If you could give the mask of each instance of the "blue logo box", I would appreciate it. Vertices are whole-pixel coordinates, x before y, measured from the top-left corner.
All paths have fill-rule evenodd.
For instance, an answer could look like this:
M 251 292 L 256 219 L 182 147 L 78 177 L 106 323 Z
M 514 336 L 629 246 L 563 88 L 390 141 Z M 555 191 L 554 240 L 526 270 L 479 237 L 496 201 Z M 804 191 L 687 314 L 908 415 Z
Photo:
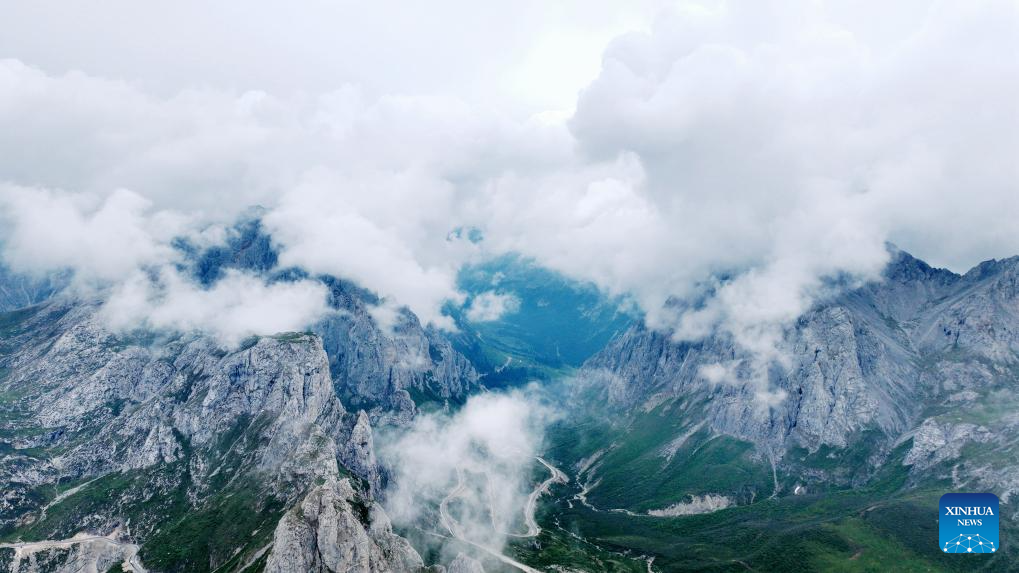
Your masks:
M 944 553 L 995 553 L 999 546 L 999 501 L 996 495 L 988 493 L 950 493 L 943 495 L 940 499 L 939 530 L 939 546 Z

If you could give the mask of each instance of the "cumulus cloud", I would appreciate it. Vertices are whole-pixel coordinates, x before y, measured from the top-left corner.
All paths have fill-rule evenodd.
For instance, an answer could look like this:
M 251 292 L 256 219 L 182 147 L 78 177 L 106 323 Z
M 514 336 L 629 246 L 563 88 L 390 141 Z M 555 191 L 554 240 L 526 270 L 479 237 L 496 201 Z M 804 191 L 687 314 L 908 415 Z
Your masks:
M 702 366 L 699 371 L 699 375 L 712 384 L 720 384 L 735 379 L 734 370 L 737 365 L 732 363 L 713 363 Z
M 145 273 L 138 273 L 116 286 L 101 310 L 101 315 L 113 329 L 127 331 L 139 328 L 154 330 L 167 330 L 185 333 L 202 333 L 212 335 L 225 347 L 234 347 L 248 336 L 303 330 L 328 312 L 327 289 L 319 282 L 307 280 L 266 284 L 263 279 L 235 271 L 228 271 L 225 276 L 207 289 L 199 287 L 170 267 L 163 267 L 155 278 Z
M 721 331 L 749 350 L 758 363 L 781 362 L 776 343 L 790 322 L 838 285 L 876 279 L 887 260 L 886 240 L 940 265 L 962 270 L 982 259 L 1019 253 L 1019 164 L 1013 160 L 1019 145 L 1019 80 L 1014 70 L 1019 41 L 1014 3 L 1003 0 L 976 2 L 829 3 L 805 0 L 779 3 L 683 2 L 664 13 L 649 27 L 620 35 L 605 48 L 599 73 L 580 93 L 575 111 L 520 115 L 468 89 L 440 94 L 403 85 L 399 91 L 337 80 L 339 85 L 279 93 L 184 85 L 152 92 L 128 80 L 105 79 L 82 72 L 50 73 L 12 59 L 0 63 L 0 171 L 15 185 L 83 190 L 93 203 L 66 227 L 85 230 L 104 208 L 118 213 L 116 243 L 123 243 L 124 257 L 89 262 L 101 249 L 84 241 L 37 257 L 38 231 L 23 225 L 6 257 L 46 265 L 86 264 L 97 277 L 113 278 L 161 257 L 160 240 L 131 239 L 134 227 L 153 228 L 153 213 L 168 209 L 206 222 L 261 202 L 283 262 L 349 278 L 382 295 L 381 319 L 403 304 L 436 326 L 451 326 L 441 307 L 465 302 L 456 288 L 456 272 L 465 261 L 515 251 L 574 278 L 593 281 L 611 293 L 630 295 L 647 314 L 648 324 L 686 340 Z M 126 187 L 154 204 L 149 211 L 136 199 L 93 199 Z M 478 244 L 456 237 L 456 228 L 476 228 L 485 239 Z M 4 210 L 42 217 L 16 200 L 6 200 Z
M 202 287 L 176 269 L 182 255 L 172 247 L 172 240 L 186 235 L 192 245 L 215 245 L 227 236 L 222 226 L 195 227 L 192 220 L 173 211 L 152 209 L 152 202 L 132 191 L 120 190 L 108 194 L 72 193 L 7 185 L 0 187 L 0 215 L 5 223 L 2 233 L 2 262 L 19 272 L 39 274 L 67 270 L 72 271 L 74 289 L 105 300 L 99 316 L 115 331 L 141 329 L 207 333 L 226 346 L 234 346 L 246 336 L 304 329 L 328 312 L 326 288 L 320 283 L 308 280 L 267 284 L 264 279 L 230 270 L 210 288 Z
M 501 294 L 494 291 L 486 291 L 475 296 L 468 307 L 466 314 L 467 319 L 472 322 L 488 322 L 497 320 L 506 314 L 515 312 L 519 309 L 520 303 L 519 299 L 511 294 Z
M 879 236 L 899 242 L 938 263 L 964 269 L 974 262 L 977 239 L 962 248 L 956 238 L 988 225 L 979 235 L 1001 239 L 999 255 L 1016 249 L 1016 234 L 1002 227 L 1019 209 L 1015 193 L 1016 166 L 1009 160 L 1019 141 L 1000 121 L 1014 126 L 1019 117 L 1012 103 L 1019 91 L 1013 61 L 1001 55 L 1017 52 L 1015 4 L 1006 2 L 910 4 L 908 11 L 864 4 L 850 11 L 824 2 L 690 4 L 662 16 L 651 32 L 623 35 L 606 49 L 601 76 L 583 91 L 570 126 L 582 148 L 593 158 L 633 153 L 645 170 L 647 196 L 672 229 L 672 241 L 687 243 L 681 254 L 702 276 L 709 266 L 737 268 L 785 265 L 788 255 L 809 261 L 805 277 L 836 268 L 869 276 L 882 257 Z M 988 213 L 992 202 L 1007 210 L 1003 217 Z M 895 32 L 878 34 L 879 20 Z
M 101 194 L 123 187 L 145 196 L 160 209 L 172 208 L 193 213 L 212 211 L 228 216 L 272 196 L 274 190 L 288 182 L 295 160 L 293 147 L 288 145 L 294 110 L 277 105 L 275 99 L 258 91 L 231 93 L 187 88 L 172 96 L 154 96 L 125 81 L 98 78 L 78 71 L 53 76 L 16 59 L 0 59 L 0 119 L 7 128 L 0 135 L 0 170 L 4 178 L 23 185 Z
M 458 266 L 478 249 L 465 239 L 448 239 L 469 190 L 452 183 L 479 180 L 507 165 L 548 164 L 558 161 L 569 135 L 561 125 L 510 121 L 498 114 L 479 112 L 453 97 L 391 96 L 368 102 L 358 87 L 346 86 L 327 93 L 279 98 L 257 91 L 237 93 L 190 89 L 174 96 L 151 95 L 133 84 L 71 73 L 56 77 L 12 59 L 0 62 L 0 119 L 11 127 L 0 134 L 0 169 L 19 184 L 77 190 L 59 193 L 63 206 L 55 215 L 85 211 L 113 186 L 130 186 L 134 191 L 118 191 L 100 217 L 119 219 L 109 231 L 124 229 L 114 246 L 101 231 L 86 241 L 54 242 L 49 257 L 37 258 L 45 215 L 51 209 L 44 194 L 5 192 L 5 206 L 20 234 L 7 243 L 7 256 L 45 268 L 73 261 L 82 276 L 92 272 L 107 280 L 121 277 L 165 251 L 165 233 L 149 238 L 153 222 L 141 216 L 148 209 L 161 219 L 172 213 L 186 213 L 190 224 L 224 224 L 256 202 L 270 209 L 264 220 L 281 252 L 281 262 L 352 279 L 383 296 L 387 305 L 409 306 L 425 322 L 452 329 L 452 322 L 439 311 L 447 301 L 462 302 L 454 284 Z M 78 235 L 87 230 L 78 224 L 67 229 Z M 92 257 L 79 257 L 82 248 L 91 248 Z M 113 209 L 131 212 L 104 214 Z
M 0 235 L 4 243 L 3 256 L 6 263 L 22 271 L 38 273 L 70 269 L 82 280 L 116 280 L 125 278 L 142 266 L 166 262 L 173 256 L 167 242 L 184 228 L 183 218 L 170 212 L 151 212 L 151 202 L 138 194 L 121 189 L 102 197 L 91 194 L 75 194 L 0 184 L 0 219 L 5 223 Z
M 495 549 L 501 548 L 508 534 L 526 531 L 523 514 L 528 493 L 532 486 L 530 478 L 539 454 L 545 427 L 552 420 L 552 412 L 535 399 L 537 388 L 526 391 L 473 395 L 463 408 L 451 415 L 440 413 L 417 416 L 412 427 L 395 435 L 381 435 L 380 458 L 395 471 L 386 503 L 387 512 L 398 524 L 413 525 L 446 500 L 446 507 L 455 524 L 471 540 Z
M 694 339 L 722 330 L 751 352 L 759 365 L 783 359 L 776 347 L 785 327 L 836 283 L 845 284 L 878 278 L 888 258 L 884 243 L 889 240 L 930 260 L 962 270 L 982 258 L 1019 252 L 1019 234 L 1009 222 L 1019 215 L 1016 162 L 1019 84 L 1010 55 L 1017 52 L 1015 5 L 1007 2 L 937 3 L 904 11 L 862 6 L 849 13 L 825 2 L 785 3 L 687 3 L 662 16 L 651 31 L 621 35 L 605 51 L 601 75 L 583 91 L 569 126 L 585 158 L 581 168 L 564 168 L 546 178 L 503 177 L 489 188 L 497 207 L 485 235 L 564 272 L 637 297 L 653 326 L 666 329 L 679 339 Z M 874 31 L 888 17 L 895 33 Z
M 446 241 L 442 227 L 419 218 L 416 226 L 410 220 L 401 225 L 398 218 L 415 219 L 402 209 L 414 209 L 414 196 L 440 196 L 450 191 L 431 187 L 442 184 L 424 177 L 379 175 L 366 181 L 319 174 L 283 196 L 279 205 L 265 217 L 265 225 L 281 248 L 281 264 L 301 267 L 315 273 L 327 273 L 351 279 L 374 290 L 390 303 L 410 306 L 423 322 L 451 328 L 452 321 L 439 311 L 446 300 L 462 300 L 455 283 L 456 265 L 464 244 Z M 407 198 L 403 207 L 396 207 L 402 194 Z M 380 195 L 390 195 L 391 202 L 383 200 Z

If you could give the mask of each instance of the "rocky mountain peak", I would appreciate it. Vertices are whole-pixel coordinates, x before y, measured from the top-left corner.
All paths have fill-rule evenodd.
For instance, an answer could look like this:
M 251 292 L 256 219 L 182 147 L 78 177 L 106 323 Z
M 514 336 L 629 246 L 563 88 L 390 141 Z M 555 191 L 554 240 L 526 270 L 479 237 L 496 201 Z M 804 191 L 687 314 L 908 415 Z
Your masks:
M 295 508 L 286 513 L 277 525 L 265 569 L 266 573 L 289 573 L 299 571 L 316 571 L 326 573 L 343 573 L 356 571 L 366 573 L 396 573 L 421 571 L 425 567 L 421 557 L 405 539 L 394 534 L 382 508 L 359 497 L 348 480 L 344 479 L 315 486 Z

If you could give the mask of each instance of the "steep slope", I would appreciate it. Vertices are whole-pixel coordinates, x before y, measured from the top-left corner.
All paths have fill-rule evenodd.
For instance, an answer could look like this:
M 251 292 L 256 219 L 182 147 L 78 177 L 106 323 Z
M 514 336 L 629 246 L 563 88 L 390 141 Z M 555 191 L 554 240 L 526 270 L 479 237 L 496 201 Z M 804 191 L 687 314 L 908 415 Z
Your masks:
M 384 417 L 387 422 L 404 423 L 412 417 L 417 403 L 436 403 L 441 406 L 462 401 L 468 394 L 479 389 L 479 376 L 470 362 L 453 348 L 445 336 L 430 327 L 424 327 L 414 314 L 404 309 L 398 311 L 392 325 L 382 326 L 372 312 L 381 302 L 376 295 L 348 281 L 329 276 L 318 276 L 330 291 L 330 306 L 336 311 L 311 328 L 322 340 L 337 393 L 348 407 L 368 410 L 375 422 Z M 203 285 L 213 284 L 228 268 L 259 274 L 274 282 L 306 277 L 300 269 L 278 267 L 279 257 L 271 238 L 262 227 L 257 209 L 229 229 L 224 245 L 201 249 L 181 241 L 178 246 L 193 277 Z
M 379 504 L 366 505 L 358 496 L 347 480 L 327 482 L 312 489 L 299 504 L 282 518 L 276 528 L 265 569 L 266 573 L 287 573 L 299 571 L 345 572 L 356 571 L 369 573 L 410 572 L 425 569 L 421 558 L 405 539 L 393 534 L 391 525 Z
M 704 428 L 714 433 L 752 442 L 781 459 L 787 449 L 798 447 L 814 453 L 823 447 L 845 449 L 872 431 L 889 445 L 921 422 L 927 409 L 946 400 L 971 404 L 992 390 L 1014 388 L 1019 343 L 1015 331 L 1019 323 L 1015 260 L 986 263 L 961 277 L 934 269 L 902 252 L 889 267 L 884 281 L 851 292 L 813 308 L 788 330 L 779 348 L 788 359 L 787 365 L 773 364 L 767 374 L 769 387 L 781 391 L 785 398 L 770 408 L 758 399 L 749 354 L 721 335 L 696 342 L 674 342 L 665 334 L 636 325 L 585 364 L 586 391 L 622 410 L 648 412 L 679 401 L 703 415 Z
M 66 287 L 70 278 L 68 273 L 53 273 L 42 276 L 34 276 L 16 273 L 12 271 L 4 265 L 0 263 L 0 312 L 6 312 L 34 305 L 43 302 Z
M 784 562 L 768 548 L 781 544 L 796 549 L 815 567 L 847 546 L 877 554 L 876 542 L 858 540 L 888 536 L 902 543 L 902 554 L 936 570 L 944 565 L 930 529 L 907 530 L 889 526 L 894 514 L 936 517 L 936 497 L 949 490 L 992 491 L 1002 499 L 1003 527 L 1015 528 L 1019 431 L 1016 392 L 1019 387 L 1019 300 L 1017 259 L 985 262 L 962 276 L 931 267 L 905 253 L 897 251 L 882 280 L 819 303 L 786 331 L 779 348 L 786 359 L 767 368 L 767 386 L 782 399 L 762 404 L 750 355 L 722 335 L 695 342 L 680 341 L 636 325 L 587 362 L 571 388 L 574 417 L 554 430 L 555 460 L 572 465 L 579 487 L 558 518 L 614 545 L 619 528 L 635 532 L 618 548 L 666 555 L 662 567 L 684 569 L 710 558 L 696 547 L 714 530 L 719 554 L 764 570 Z M 687 536 L 689 543 L 665 549 L 663 532 Z M 824 542 L 807 540 L 823 533 Z
M 422 326 L 412 313 L 403 311 L 393 329 L 384 328 L 373 318 L 374 295 L 333 277 L 317 277 L 330 289 L 332 312 L 309 332 L 248 338 L 237 348 L 225 348 L 198 333 L 110 332 L 101 317 L 101 301 L 84 300 L 54 289 L 11 302 L 16 308 L 0 316 L 0 539 L 16 544 L 0 549 L 1 567 L 44 563 L 47 570 L 106 567 L 109 561 L 137 559 L 148 569 L 161 571 L 262 570 L 288 550 L 273 537 L 301 505 L 317 495 L 336 498 L 320 507 L 371 507 L 384 488 L 385 471 L 376 463 L 372 425 L 408 422 L 421 402 L 443 407 L 479 389 L 477 373 L 440 333 Z M 180 242 L 181 268 L 202 285 L 212 286 L 229 268 L 260 275 L 269 281 L 285 281 L 304 276 L 298 269 L 279 269 L 272 243 L 255 219 L 230 229 L 225 245 L 201 250 Z M 359 516 L 363 532 L 352 527 L 316 541 L 315 555 L 328 556 L 366 534 L 378 548 L 365 571 L 413 571 L 424 566 L 412 548 L 392 532 L 380 508 Z
M 271 528 L 279 514 L 315 481 L 339 479 L 342 459 L 361 474 L 365 497 L 380 487 L 378 467 L 366 466 L 363 445 L 370 442 L 370 431 L 358 417 L 346 412 L 334 393 L 327 357 L 317 336 L 296 334 L 261 338 L 238 350 L 226 352 L 204 338 L 182 338 L 144 346 L 131 343 L 104 330 L 89 305 L 53 304 L 25 311 L 4 342 L 18 349 L 3 358 L 6 372 L 0 388 L 4 395 L 2 480 L 5 485 L 0 514 L 6 536 L 27 539 L 62 539 L 84 530 L 103 535 L 123 524 L 142 545 L 141 558 L 154 566 L 175 570 L 202 570 L 219 567 L 250 547 L 254 532 Z
M 443 407 L 451 403 L 461 403 L 469 394 L 480 390 L 479 376 L 470 362 L 452 347 L 446 338 L 432 328 L 423 328 L 415 315 L 405 310 L 400 312 L 390 332 L 381 328 L 370 312 L 373 298 L 347 283 L 326 277 L 325 282 L 330 287 L 332 304 L 338 311 L 314 327 L 313 331 L 322 338 L 337 393 L 349 406 L 369 410 L 374 418 L 402 424 L 412 417 L 417 404 L 436 404 Z

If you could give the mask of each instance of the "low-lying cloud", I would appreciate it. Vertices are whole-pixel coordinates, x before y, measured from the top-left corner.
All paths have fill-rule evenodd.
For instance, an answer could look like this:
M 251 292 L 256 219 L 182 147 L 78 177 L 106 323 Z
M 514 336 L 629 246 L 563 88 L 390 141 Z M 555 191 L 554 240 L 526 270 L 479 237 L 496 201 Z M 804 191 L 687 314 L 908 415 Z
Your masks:
M 497 320 L 509 313 L 516 312 L 520 306 L 520 300 L 516 296 L 506 293 L 498 293 L 494 291 L 486 291 L 473 297 L 466 311 L 466 318 L 472 322 L 489 322 Z
M 114 287 L 100 313 L 110 327 L 122 331 L 138 329 L 172 331 L 186 333 L 205 333 L 213 336 L 224 346 L 235 347 L 247 336 L 304 330 L 322 318 L 328 311 L 326 287 L 320 282 L 309 280 L 267 283 L 263 278 L 230 270 L 210 288 L 202 288 L 170 267 L 162 267 L 155 276 L 140 272 Z
M 5 226 L 3 258 L 12 267 L 27 273 L 39 274 L 66 269 L 73 270 L 80 281 L 112 281 L 124 279 L 143 266 L 160 264 L 170 260 L 173 254 L 168 241 L 183 229 L 182 217 L 166 212 L 151 212 L 152 202 L 132 191 L 118 190 L 104 197 L 6 185 L 0 187 L 0 218 Z
M 529 490 L 534 487 L 530 479 L 540 453 L 545 428 L 552 418 L 552 412 L 535 399 L 538 389 L 531 388 L 509 393 L 488 393 L 472 396 L 463 408 L 453 414 L 437 413 L 418 416 L 411 427 L 395 435 L 384 435 L 378 440 L 381 462 L 394 471 L 385 506 L 394 522 L 404 525 L 419 525 L 423 517 L 431 524 L 437 523 L 434 513 L 447 498 L 447 509 L 455 527 L 471 540 L 497 550 L 501 548 L 509 533 L 525 533 L 524 510 Z
M 99 315 L 113 331 L 124 332 L 140 329 L 209 334 L 224 346 L 234 347 L 246 336 L 304 330 L 329 312 L 326 286 L 317 281 L 304 280 L 267 283 L 266 278 L 231 270 L 209 287 L 203 286 L 177 268 L 183 256 L 172 244 L 174 240 L 185 236 L 195 248 L 220 244 L 227 234 L 222 227 L 196 227 L 191 219 L 170 210 L 154 210 L 151 201 L 131 191 L 119 190 L 105 196 L 9 186 L 0 189 L 5 227 L 3 262 L 21 272 L 38 275 L 56 271 L 72 271 L 72 289 L 90 297 L 99 296 L 104 302 Z

